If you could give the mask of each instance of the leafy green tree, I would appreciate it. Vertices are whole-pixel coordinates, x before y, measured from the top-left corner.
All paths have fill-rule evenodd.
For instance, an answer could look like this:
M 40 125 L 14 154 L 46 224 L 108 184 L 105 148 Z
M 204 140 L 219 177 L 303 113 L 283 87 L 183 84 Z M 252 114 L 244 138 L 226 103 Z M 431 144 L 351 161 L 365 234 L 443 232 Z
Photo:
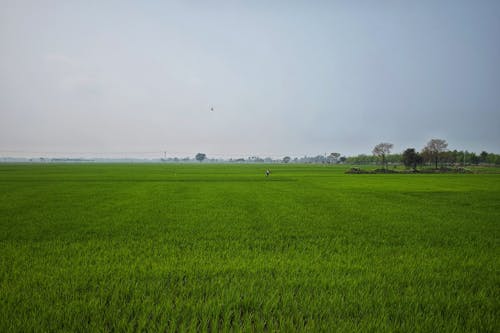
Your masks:
M 480 162 L 483 163 L 487 162 L 488 158 L 488 153 L 486 151 L 482 151 L 479 156 Z
M 489 153 L 487 157 L 486 163 L 487 162 L 489 164 L 499 164 L 500 162 L 500 155 L 495 154 L 493 153 Z
M 410 167 L 416 170 L 417 165 L 421 163 L 422 162 L 422 158 L 420 154 L 416 152 L 414 148 L 408 148 L 403 152 L 402 157 L 402 161 L 405 166 L 409 168 Z
M 195 159 L 199 161 L 200 163 L 204 160 L 206 159 L 206 154 L 202 153 L 197 153 L 195 157 Z
M 285 163 L 289 163 L 291 159 L 289 156 L 285 156 L 283 159 L 284 164 Z
M 470 160 L 471 164 L 477 165 L 478 163 L 479 165 L 480 160 L 480 156 L 476 155 L 476 153 L 471 153 L 470 156 Z

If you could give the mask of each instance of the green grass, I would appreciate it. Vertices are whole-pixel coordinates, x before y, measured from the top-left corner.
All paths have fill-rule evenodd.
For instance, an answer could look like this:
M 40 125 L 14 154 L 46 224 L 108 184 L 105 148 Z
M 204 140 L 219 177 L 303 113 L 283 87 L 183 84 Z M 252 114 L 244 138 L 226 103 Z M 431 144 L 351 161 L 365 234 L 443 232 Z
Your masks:
M 272 175 L 266 179 L 264 165 L 28 165 L 2 164 L 0 168 L 0 331 L 197 331 L 401 331 L 498 332 L 500 313 L 500 174 L 392 175 L 348 175 L 343 173 L 348 167 L 271 165 Z

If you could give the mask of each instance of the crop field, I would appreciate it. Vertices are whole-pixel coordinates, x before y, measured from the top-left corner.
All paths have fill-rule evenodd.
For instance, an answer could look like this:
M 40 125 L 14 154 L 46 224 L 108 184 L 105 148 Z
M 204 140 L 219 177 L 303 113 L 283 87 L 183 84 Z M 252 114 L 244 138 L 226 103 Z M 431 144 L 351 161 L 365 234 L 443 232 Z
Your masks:
M 344 173 L 348 166 L 279 165 L 73 164 L 0 164 L 0 332 L 61 331 L 81 332 L 142 331 L 182 332 L 187 331 L 220 331 L 269 332 L 318 331 L 499 332 L 500 325 L 500 174 L 431 174 L 349 175 Z M 267 167 L 272 168 L 270 178 L 263 175 Z

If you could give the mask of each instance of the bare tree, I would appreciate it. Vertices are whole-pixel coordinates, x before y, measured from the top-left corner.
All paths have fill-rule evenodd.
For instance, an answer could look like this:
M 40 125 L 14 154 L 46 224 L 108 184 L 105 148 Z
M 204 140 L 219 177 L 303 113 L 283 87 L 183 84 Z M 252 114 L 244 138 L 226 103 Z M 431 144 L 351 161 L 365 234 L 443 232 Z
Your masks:
M 289 163 L 291 159 L 289 156 L 286 156 L 281 160 L 285 163 Z
M 435 167 L 437 170 L 437 166 L 439 161 L 440 155 L 447 150 L 448 145 L 446 141 L 441 139 L 431 139 L 424 148 L 423 152 L 428 154 L 430 157 L 435 163 Z
M 386 167 L 386 156 L 391 152 L 389 151 L 393 148 L 393 144 L 389 143 L 378 143 L 380 144 L 376 145 L 372 151 L 373 155 L 380 157 L 382 160 L 382 164 L 385 169 Z

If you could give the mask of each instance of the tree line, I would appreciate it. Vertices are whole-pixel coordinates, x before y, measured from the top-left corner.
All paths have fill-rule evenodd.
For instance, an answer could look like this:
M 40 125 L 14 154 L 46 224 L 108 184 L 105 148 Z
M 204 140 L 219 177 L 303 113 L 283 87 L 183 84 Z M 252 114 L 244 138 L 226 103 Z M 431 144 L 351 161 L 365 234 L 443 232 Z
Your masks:
M 370 164 L 381 164 L 385 169 L 390 165 L 398 165 L 402 164 L 407 167 L 415 169 L 420 166 L 432 166 L 437 169 L 439 166 L 462 165 L 500 165 L 500 154 L 491 153 L 484 151 L 478 154 L 464 150 L 449 150 L 447 140 L 439 139 L 431 139 L 427 143 L 419 152 L 416 148 L 407 148 L 401 153 L 391 153 L 393 147 L 392 143 L 384 142 L 377 144 L 373 149 L 371 155 L 361 154 L 354 156 L 344 156 L 338 152 L 334 152 L 327 154 L 311 156 L 295 157 L 286 156 L 280 159 L 270 158 L 271 157 L 262 158 L 255 156 L 227 160 L 221 159 L 210 160 L 205 153 L 196 153 L 195 160 L 200 162 L 207 160 L 211 162 L 248 163 L 295 163 L 318 164 L 351 164 L 355 165 Z
M 375 146 L 372 152 L 372 156 L 362 155 L 347 158 L 347 163 L 354 164 L 381 163 L 385 169 L 390 164 L 402 164 L 409 168 L 415 169 L 419 166 L 432 166 L 437 169 L 438 166 L 451 165 L 477 165 L 481 164 L 496 165 L 500 165 L 500 155 L 483 151 L 479 155 L 473 152 L 453 150 L 448 150 L 448 143 L 442 139 L 431 139 L 419 152 L 414 148 L 408 148 L 400 154 L 389 154 L 394 146 L 390 143 L 381 143 Z

